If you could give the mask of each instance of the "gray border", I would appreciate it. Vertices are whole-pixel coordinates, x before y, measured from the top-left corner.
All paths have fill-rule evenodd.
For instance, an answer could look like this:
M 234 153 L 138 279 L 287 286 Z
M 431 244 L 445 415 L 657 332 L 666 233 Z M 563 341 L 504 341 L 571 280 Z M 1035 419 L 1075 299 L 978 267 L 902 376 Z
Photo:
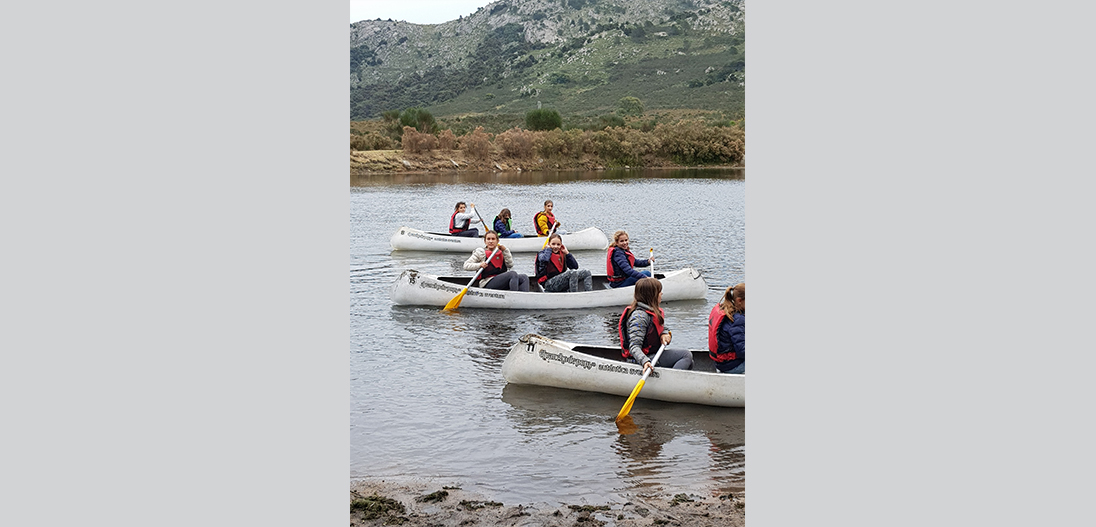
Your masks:
M 4 349 L 5 480 L 9 482 L 4 519 L 39 520 L 67 513 L 118 524 L 335 524 L 346 520 L 346 99 L 346 4 L 216 4 L 27 4 L 7 33 L 5 188 Z M 1089 452 L 1086 337 L 1081 295 L 1091 289 L 1091 208 L 1086 187 L 1089 41 L 1086 15 L 1078 7 L 878 4 L 758 2 L 750 4 L 749 69 L 751 340 L 764 351 L 751 356 L 749 525 L 1029 525 L 1084 518 L 1081 477 Z
M 291 4 L 256 2 L 27 4 L 9 14 L 5 42 L 5 126 L 3 214 L 5 220 L 3 365 L 5 505 L 0 523 L 14 525 L 56 524 L 66 517 L 109 525 L 344 525 L 348 516 L 347 255 L 347 103 L 348 24 L 346 2 Z
M 1080 308 L 1092 285 L 1092 212 L 1088 139 L 1077 133 L 1090 128 L 1091 84 L 1082 65 L 1091 61 L 1090 7 L 994 5 L 970 2 L 913 5 L 864 2 L 756 2 L 749 4 L 748 201 L 751 292 L 751 358 L 748 415 L 748 525 L 1014 525 L 1069 524 L 1082 517 L 1092 433 L 1081 433 L 1093 397 L 1080 395 L 1092 363 L 1088 318 Z

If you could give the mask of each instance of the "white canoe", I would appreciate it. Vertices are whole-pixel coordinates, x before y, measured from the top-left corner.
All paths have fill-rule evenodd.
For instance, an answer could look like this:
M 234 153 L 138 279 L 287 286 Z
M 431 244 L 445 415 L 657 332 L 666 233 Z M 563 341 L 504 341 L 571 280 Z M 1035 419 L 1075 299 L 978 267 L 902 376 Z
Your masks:
M 475 248 L 484 246 L 482 237 L 462 237 L 441 233 L 428 232 L 401 226 L 392 237 L 390 241 L 393 250 L 406 250 L 471 253 Z M 561 240 L 568 250 L 596 250 L 608 248 L 608 240 L 604 232 L 594 226 L 573 233 L 561 234 Z M 526 237 L 524 238 L 502 238 L 501 243 L 513 252 L 538 252 L 544 248 L 544 237 Z
M 526 334 L 512 347 L 502 364 L 502 375 L 508 383 L 537 385 L 618 395 L 627 398 L 642 376 L 642 367 L 623 361 L 619 347 L 578 345 L 533 334 Z M 745 375 L 717 373 L 707 351 L 693 350 L 694 370 L 676 370 L 669 368 L 656 368 L 648 377 L 637 398 L 728 407 L 745 407 Z
M 461 302 L 459 308 L 542 309 L 572 309 L 598 307 L 625 306 L 632 302 L 634 295 L 634 286 L 610 288 L 605 275 L 593 275 L 593 290 L 584 292 L 561 292 L 545 293 L 535 282 L 534 278 L 530 277 L 531 291 L 527 292 L 470 287 Z M 459 293 L 473 277 L 442 277 L 421 273 L 415 270 L 404 270 L 395 281 L 391 290 L 391 298 L 397 305 L 426 305 L 443 307 Z M 708 287 L 698 270 L 690 268 L 684 268 L 664 274 L 655 274 L 662 284 L 662 302 L 704 298 Z

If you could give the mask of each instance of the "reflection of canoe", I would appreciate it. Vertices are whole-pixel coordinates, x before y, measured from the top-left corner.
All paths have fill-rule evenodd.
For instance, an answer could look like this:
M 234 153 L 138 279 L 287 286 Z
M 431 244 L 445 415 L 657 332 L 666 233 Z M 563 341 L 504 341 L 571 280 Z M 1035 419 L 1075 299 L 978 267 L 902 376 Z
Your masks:
M 598 307 L 626 306 L 633 301 L 634 287 L 608 288 L 606 275 L 593 275 L 593 290 L 584 292 L 564 292 L 546 293 L 540 290 L 528 292 L 486 289 L 477 287 L 470 288 L 460 303 L 461 308 L 549 309 L 570 309 Z M 421 305 L 444 306 L 458 294 L 470 281 L 472 277 L 440 277 L 421 273 L 415 270 L 405 270 L 396 280 L 391 289 L 391 299 L 398 305 Z M 707 290 L 707 284 L 696 269 L 684 268 L 657 276 L 662 284 L 662 302 L 704 298 Z M 531 288 L 539 289 L 534 280 L 530 277 Z
M 475 249 L 484 245 L 481 237 L 462 237 L 441 233 L 428 232 L 401 226 L 392 237 L 390 241 L 393 250 L 409 250 L 471 253 Z M 570 251 L 581 250 L 594 250 L 605 249 L 608 245 L 608 240 L 604 233 L 595 227 L 590 227 L 576 232 L 561 235 L 562 242 Z M 538 252 L 544 247 L 544 237 L 527 237 L 525 238 L 505 238 L 500 242 L 512 252 Z
M 641 377 L 643 371 L 639 366 L 623 361 L 618 347 L 580 345 L 531 334 L 520 338 L 507 355 L 502 367 L 503 376 L 508 383 L 538 385 L 611 394 L 628 397 Z M 717 373 L 706 351 L 693 351 L 694 370 L 676 370 L 668 368 L 657 368 L 648 377 L 638 397 L 666 401 L 732 407 L 745 407 L 745 376 Z

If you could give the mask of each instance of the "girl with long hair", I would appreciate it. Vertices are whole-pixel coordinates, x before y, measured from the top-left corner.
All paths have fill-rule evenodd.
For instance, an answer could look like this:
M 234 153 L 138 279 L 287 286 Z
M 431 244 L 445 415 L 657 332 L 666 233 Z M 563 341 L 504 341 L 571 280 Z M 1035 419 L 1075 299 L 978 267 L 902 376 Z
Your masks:
M 511 212 L 508 208 L 503 208 L 500 212 L 494 219 L 493 224 L 494 230 L 498 233 L 500 238 L 520 238 L 524 236 L 521 233 L 514 231 L 512 227 Z
M 614 288 L 631 286 L 644 277 L 652 277 L 651 271 L 640 271 L 633 268 L 637 267 L 648 267 L 654 259 L 637 259 L 629 249 L 629 237 L 627 232 L 623 230 L 617 230 L 613 235 L 607 250 L 606 265 L 606 272 L 610 286 Z
M 555 232 L 549 236 L 548 247 L 538 253 L 534 263 L 534 270 L 537 282 L 542 285 L 545 292 L 580 292 L 592 290 L 592 273 L 586 269 L 580 269 L 576 259 L 566 248 L 562 243 L 561 235 Z
M 472 271 L 483 269 L 477 287 L 502 290 L 507 289 L 514 291 L 529 291 L 529 283 L 528 276 L 513 271 L 514 264 L 512 255 L 509 249 L 499 243 L 498 233 L 489 229 L 484 236 L 485 247 L 477 247 L 463 265 L 465 270 Z M 488 259 L 493 252 L 494 256 Z M 496 247 L 500 250 L 496 253 Z
M 721 300 L 710 312 L 708 324 L 709 334 L 708 342 L 709 348 L 709 355 L 716 364 L 717 370 L 724 373 L 739 374 L 744 374 L 745 346 L 744 342 L 745 324 L 745 286 L 743 282 L 727 288 Z
M 654 278 L 645 277 L 635 282 L 634 300 L 622 313 L 618 326 L 623 357 L 630 362 L 642 365 L 645 370 L 654 366 L 669 367 L 676 369 L 692 369 L 693 363 L 692 355 L 688 350 L 665 348 L 657 364 L 651 364 L 650 354 L 656 353 L 660 345 L 668 345 L 672 338 L 671 332 L 665 328 L 663 311 L 659 306 L 662 294 L 662 284 Z

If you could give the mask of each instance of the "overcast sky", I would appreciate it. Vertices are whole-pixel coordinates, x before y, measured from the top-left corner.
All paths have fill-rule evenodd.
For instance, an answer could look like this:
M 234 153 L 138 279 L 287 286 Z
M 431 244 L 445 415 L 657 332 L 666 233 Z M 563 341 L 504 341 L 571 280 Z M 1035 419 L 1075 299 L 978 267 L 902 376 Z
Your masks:
M 479 8 L 489 4 L 494 0 L 350 0 L 350 23 L 364 20 L 383 19 L 401 20 L 418 24 L 438 24 L 472 14 Z

